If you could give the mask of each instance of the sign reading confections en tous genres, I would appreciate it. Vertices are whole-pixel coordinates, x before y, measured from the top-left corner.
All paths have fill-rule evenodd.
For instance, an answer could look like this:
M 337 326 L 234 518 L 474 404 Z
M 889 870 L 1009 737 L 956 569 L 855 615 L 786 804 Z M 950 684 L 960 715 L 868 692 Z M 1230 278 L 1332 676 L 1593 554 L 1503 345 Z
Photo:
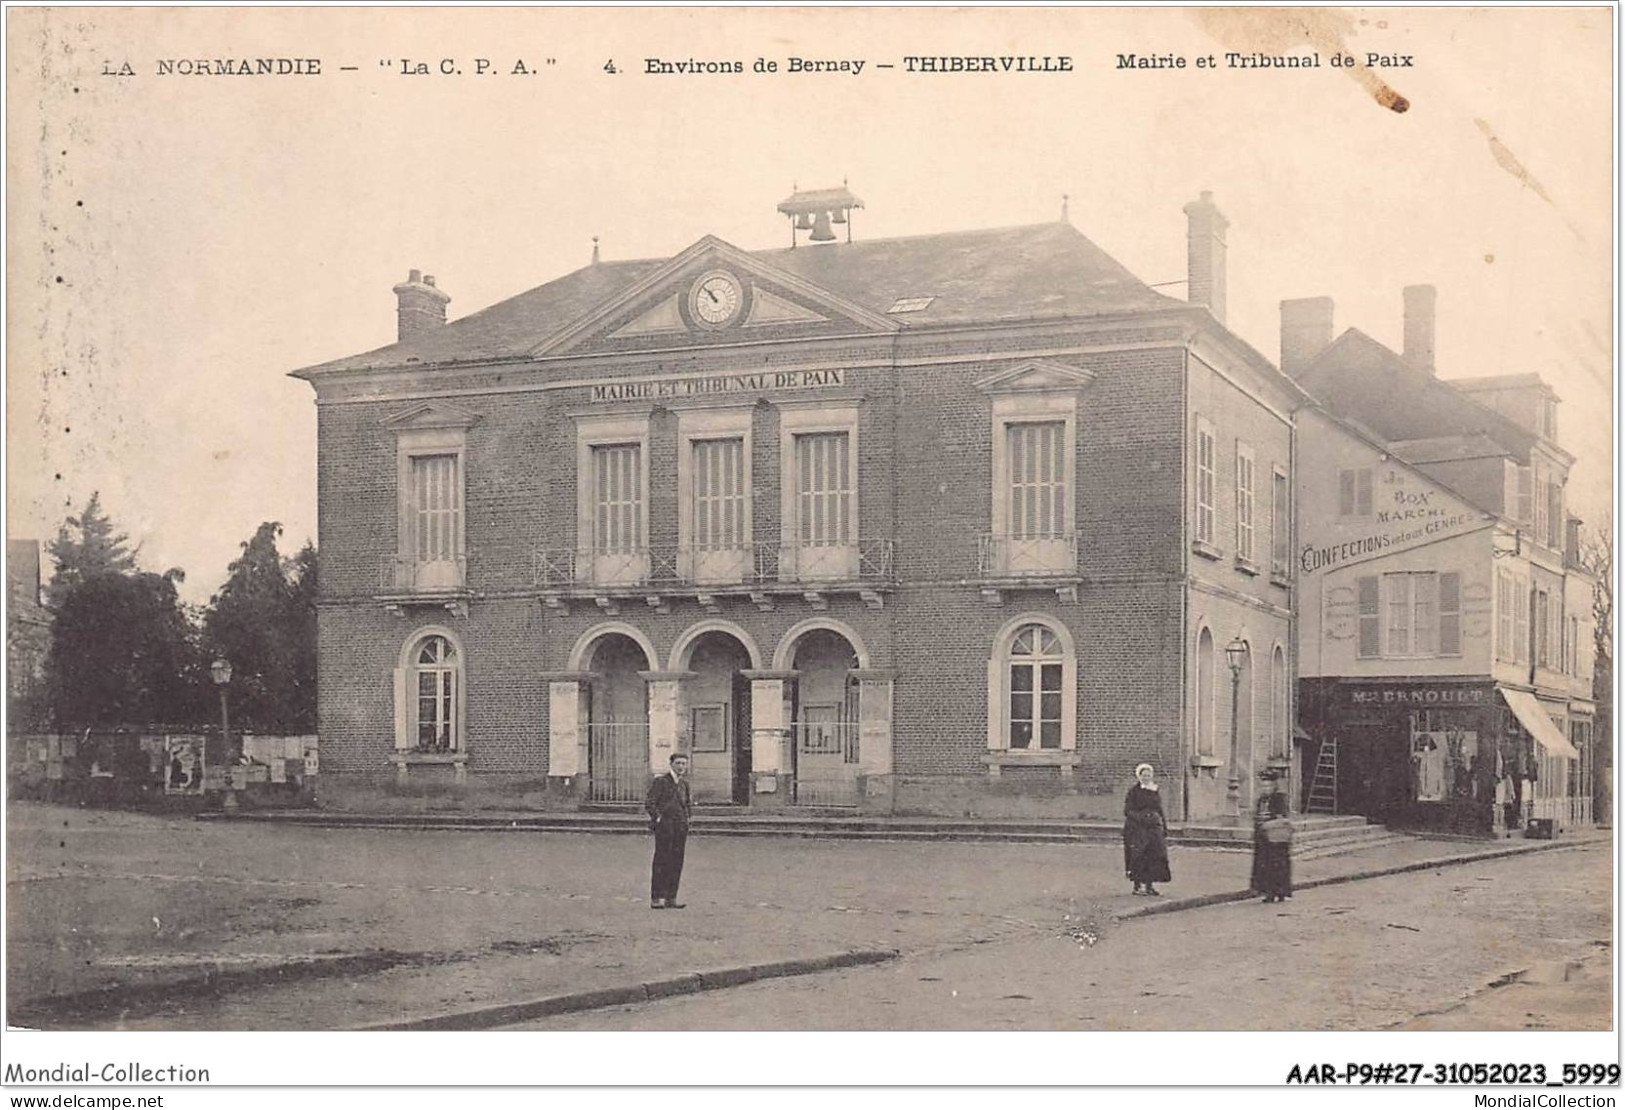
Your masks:
M 831 369 L 788 371 L 773 371 L 738 374 L 727 374 L 653 381 L 610 382 L 591 386 L 591 400 L 596 401 L 610 401 L 693 397 L 717 394 L 763 392 L 775 390 L 827 388 L 844 385 L 844 369 Z
M 1455 534 L 1483 521 L 1483 514 L 1469 511 L 1436 489 L 1424 488 L 1421 483 L 1398 471 L 1390 470 L 1378 482 L 1369 519 L 1371 527 L 1368 533 L 1332 542 L 1309 542 L 1300 551 L 1300 570 L 1309 574 L 1361 558 L 1400 551 Z

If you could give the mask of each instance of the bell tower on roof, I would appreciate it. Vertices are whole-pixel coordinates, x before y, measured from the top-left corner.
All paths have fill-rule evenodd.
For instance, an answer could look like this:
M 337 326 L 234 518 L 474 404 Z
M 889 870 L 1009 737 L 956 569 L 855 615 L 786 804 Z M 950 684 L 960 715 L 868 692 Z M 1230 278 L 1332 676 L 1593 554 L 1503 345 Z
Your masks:
M 851 211 L 864 208 L 863 202 L 850 192 L 844 181 L 842 187 L 805 191 L 794 190 L 791 196 L 778 204 L 777 210 L 790 218 L 792 233 L 791 249 L 798 245 L 798 231 L 811 231 L 807 241 L 818 243 L 835 241 L 836 237 L 831 225 L 846 225 L 846 242 L 851 243 Z

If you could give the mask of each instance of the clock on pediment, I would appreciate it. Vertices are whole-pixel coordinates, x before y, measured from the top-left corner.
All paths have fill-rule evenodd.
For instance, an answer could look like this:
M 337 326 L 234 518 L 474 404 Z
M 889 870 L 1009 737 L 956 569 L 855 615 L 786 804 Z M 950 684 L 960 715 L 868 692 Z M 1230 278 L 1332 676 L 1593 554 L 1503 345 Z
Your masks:
M 716 330 L 727 328 L 743 319 L 749 297 L 749 287 L 731 270 L 717 269 L 701 274 L 690 287 L 686 300 L 689 318 L 699 327 Z

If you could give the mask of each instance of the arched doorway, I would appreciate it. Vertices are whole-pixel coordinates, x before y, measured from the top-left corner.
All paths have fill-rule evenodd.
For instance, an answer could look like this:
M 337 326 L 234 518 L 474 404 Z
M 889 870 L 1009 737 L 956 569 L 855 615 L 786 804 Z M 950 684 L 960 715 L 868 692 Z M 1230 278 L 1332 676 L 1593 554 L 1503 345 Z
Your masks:
M 686 663 L 678 665 L 693 676 L 683 684 L 691 760 L 691 787 L 694 801 L 746 804 L 749 800 L 752 728 L 750 683 L 743 673 L 753 668 L 752 656 L 740 639 L 725 631 L 714 630 L 702 632 L 689 645 Z
M 791 660 L 797 674 L 792 705 L 792 750 L 795 804 L 853 806 L 859 803 L 859 719 L 858 686 L 854 672 L 860 661 L 854 645 L 843 635 L 829 628 L 815 628 L 803 634 L 794 644 Z
M 639 644 L 626 634 L 612 632 L 599 637 L 586 654 L 587 667 L 594 673 L 590 688 L 588 723 L 589 782 L 591 798 L 596 801 L 642 801 L 650 774 L 647 685 L 642 673 L 655 667 Z

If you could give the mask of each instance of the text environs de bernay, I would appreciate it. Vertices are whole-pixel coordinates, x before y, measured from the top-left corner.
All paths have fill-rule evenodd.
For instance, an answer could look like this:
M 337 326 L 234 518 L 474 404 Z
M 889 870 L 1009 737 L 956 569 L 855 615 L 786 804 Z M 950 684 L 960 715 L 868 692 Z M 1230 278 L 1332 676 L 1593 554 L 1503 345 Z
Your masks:
M 794 57 L 783 59 L 757 58 L 751 64 L 741 60 L 644 57 L 644 74 L 671 76 L 745 74 L 840 74 L 859 76 L 868 69 L 902 70 L 911 74 L 1032 74 L 1073 72 L 1073 58 L 1066 55 L 1019 55 L 965 56 L 903 56 L 897 61 L 872 62 L 867 59 L 817 59 Z

